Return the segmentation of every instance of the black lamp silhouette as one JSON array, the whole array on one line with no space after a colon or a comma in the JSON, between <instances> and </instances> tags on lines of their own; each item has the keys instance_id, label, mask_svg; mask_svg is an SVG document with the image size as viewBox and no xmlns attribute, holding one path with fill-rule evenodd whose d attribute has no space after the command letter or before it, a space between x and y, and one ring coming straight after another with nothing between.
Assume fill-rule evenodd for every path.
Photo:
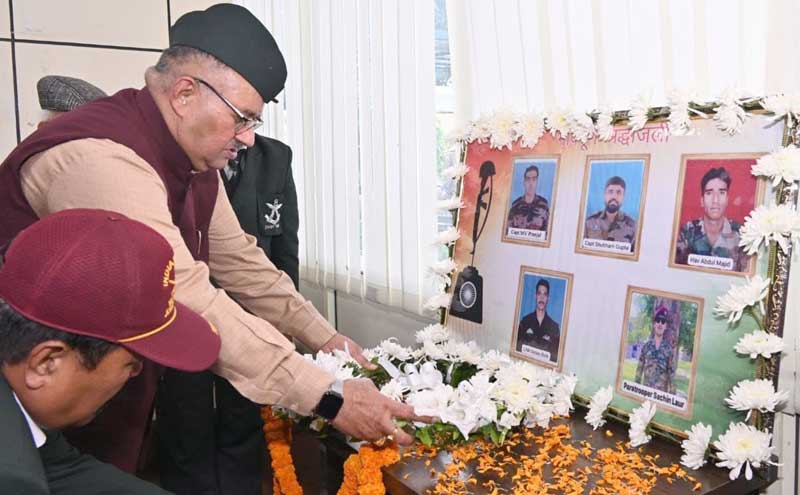
<instances>
[{"instance_id":1,"label":"black lamp silhouette","mask_svg":"<svg viewBox=\"0 0 800 495\"><path fill-rule=\"evenodd\" d=\"M492 161L484 161L480 168L479 175L481 179L480 189L477 195L473 226L471 260L470 265L464 268L458 275L453 294L453 299L449 311L451 315L477 323L482 323L482 288L483 280L477 268L473 265L478 241L485 227L489 213L493 195L493 177L496 173L495 166ZM482 224L480 221L481 212L484 208L486 210ZM488 201L484 201L485 194L489 194Z\"/></svg>"}]
</instances>

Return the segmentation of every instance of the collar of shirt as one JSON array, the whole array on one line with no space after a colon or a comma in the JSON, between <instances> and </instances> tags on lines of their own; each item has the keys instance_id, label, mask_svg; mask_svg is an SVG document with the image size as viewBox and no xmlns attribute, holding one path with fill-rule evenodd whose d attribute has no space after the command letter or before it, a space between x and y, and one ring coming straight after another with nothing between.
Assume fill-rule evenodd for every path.
<instances>
[{"instance_id":1,"label":"collar of shirt","mask_svg":"<svg viewBox=\"0 0 800 495\"><path fill-rule=\"evenodd\" d=\"M31 432L35 446L38 448L42 447L46 441L46 436L42 429L34 422L28 413L19 400L16 394L13 393L14 398L17 403L19 408L23 414Z\"/></svg>"}]
</instances>

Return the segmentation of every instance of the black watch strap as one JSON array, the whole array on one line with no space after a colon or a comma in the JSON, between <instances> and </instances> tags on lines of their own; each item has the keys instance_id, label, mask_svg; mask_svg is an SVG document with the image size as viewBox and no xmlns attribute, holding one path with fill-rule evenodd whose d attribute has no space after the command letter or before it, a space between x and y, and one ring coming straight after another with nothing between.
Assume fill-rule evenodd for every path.
<instances>
[{"instance_id":1,"label":"black watch strap","mask_svg":"<svg viewBox=\"0 0 800 495\"><path fill-rule=\"evenodd\" d=\"M323 418L331 422L337 415L343 404L343 399L342 395L334 391L330 390L325 392L314 410L314 414Z\"/></svg>"}]
</instances>

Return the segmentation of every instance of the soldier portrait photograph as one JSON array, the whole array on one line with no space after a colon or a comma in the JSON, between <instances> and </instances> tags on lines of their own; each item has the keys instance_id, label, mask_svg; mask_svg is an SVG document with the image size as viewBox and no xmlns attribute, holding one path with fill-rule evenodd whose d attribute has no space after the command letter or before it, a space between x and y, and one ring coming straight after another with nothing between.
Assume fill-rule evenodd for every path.
<instances>
[{"instance_id":1,"label":"soldier portrait photograph","mask_svg":"<svg viewBox=\"0 0 800 495\"><path fill-rule=\"evenodd\" d=\"M581 218L578 228L576 252L634 259L638 259L639 244L649 161L649 155L644 156L596 157L588 156L587 161L582 199Z\"/></svg>"},{"instance_id":2,"label":"soldier portrait photograph","mask_svg":"<svg viewBox=\"0 0 800 495\"><path fill-rule=\"evenodd\" d=\"M759 155L746 154L742 155L685 155L682 160L681 177L678 187L670 266L697 270L740 275L751 275L754 269L748 256L740 246L740 231L746 216L758 203L762 194L757 180L750 172Z\"/></svg>"},{"instance_id":3,"label":"soldier portrait photograph","mask_svg":"<svg viewBox=\"0 0 800 495\"><path fill-rule=\"evenodd\" d=\"M562 361L563 348L566 337L566 331L572 282L572 275L570 274L523 266L520 271L520 275L512 338L511 355L542 365L560 369Z\"/></svg>"},{"instance_id":4,"label":"soldier portrait photograph","mask_svg":"<svg viewBox=\"0 0 800 495\"><path fill-rule=\"evenodd\" d=\"M620 393L640 401L649 400L681 415L690 416L696 366L695 351L699 343L703 301L697 298L637 288L629 287L628 291L618 371L617 389Z\"/></svg>"},{"instance_id":5,"label":"soldier portrait photograph","mask_svg":"<svg viewBox=\"0 0 800 495\"><path fill-rule=\"evenodd\" d=\"M558 165L558 157L516 157L513 162L510 190L508 196L508 205L504 228L502 232L502 240L507 242L526 243L549 246L549 235L554 207Z\"/></svg>"}]
</instances>

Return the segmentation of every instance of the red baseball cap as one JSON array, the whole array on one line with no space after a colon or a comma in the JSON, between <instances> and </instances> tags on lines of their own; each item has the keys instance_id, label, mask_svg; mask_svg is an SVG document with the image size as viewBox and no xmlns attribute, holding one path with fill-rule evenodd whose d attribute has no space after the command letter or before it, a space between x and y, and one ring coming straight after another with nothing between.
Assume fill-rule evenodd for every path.
<instances>
[{"instance_id":1,"label":"red baseball cap","mask_svg":"<svg viewBox=\"0 0 800 495\"><path fill-rule=\"evenodd\" d=\"M162 236L146 225L114 212L92 209L72 209L49 215L22 231L9 246L0 273L0 297L26 318L52 328L116 343L141 356L168 367L189 371L205 370L218 358L220 339L215 329L205 319L174 300L175 272L172 248Z\"/></svg>"}]
</instances>

